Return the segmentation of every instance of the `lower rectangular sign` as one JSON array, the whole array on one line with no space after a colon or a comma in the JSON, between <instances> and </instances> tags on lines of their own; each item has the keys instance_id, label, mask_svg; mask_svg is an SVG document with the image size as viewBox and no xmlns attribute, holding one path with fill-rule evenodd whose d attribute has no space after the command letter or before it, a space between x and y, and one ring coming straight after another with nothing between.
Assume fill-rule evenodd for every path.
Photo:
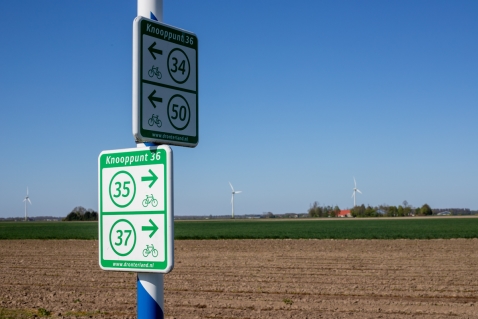
<instances>
[{"instance_id":1,"label":"lower rectangular sign","mask_svg":"<svg viewBox=\"0 0 478 319\"><path fill-rule=\"evenodd\" d=\"M156 146L152 147L105 151L99 155L99 180L98 184L99 194L99 263L101 268L107 270L168 273L172 270L174 263L174 229L172 173L172 152L169 146Z\"/></svg>"}]
</instances>

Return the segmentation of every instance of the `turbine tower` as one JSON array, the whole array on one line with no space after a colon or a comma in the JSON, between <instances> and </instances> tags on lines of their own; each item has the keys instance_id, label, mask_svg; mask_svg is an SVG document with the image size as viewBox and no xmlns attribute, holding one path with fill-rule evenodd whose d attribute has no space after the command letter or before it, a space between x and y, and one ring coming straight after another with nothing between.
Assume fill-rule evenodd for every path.
<instances>
[{"instance_id":1,"label":"turbine tower","mask_svg":"<svg viewBox=\"0 0 478 319\"><path fill-rule=\"evenodd\" d=\"M27 193L25 199L22 201L25 202L25 221L27 221L27 202L31 203L29 204L32 205L32 204L29 197L28 192L28 186L27 189Z\"/></svg>"},{"instance_id":2,"label":"turbine tower","mask_svg":"<svg viewBox=\"0 0 478 319\"><path fill-rule=\"evenodd\" d=\"M235 191L231 183L229 181L230 186L232 190L232 196L231 200L232 208L232 219L234 219L234 195L243 192L241 191Z\"/></svg>"},{"instance_id":3,"label":"turbine tower","mask_svg":"<svg viewBox=\"0 0 478 319\"><path fill-rule=\"evenodd\" d=\"M352 197L354 198L354 208L356 205L356 192L360 193L361 194L362 194L360 190L357 187L355 177L354 180L354 185Z\"/></svg>"}]
</instances>

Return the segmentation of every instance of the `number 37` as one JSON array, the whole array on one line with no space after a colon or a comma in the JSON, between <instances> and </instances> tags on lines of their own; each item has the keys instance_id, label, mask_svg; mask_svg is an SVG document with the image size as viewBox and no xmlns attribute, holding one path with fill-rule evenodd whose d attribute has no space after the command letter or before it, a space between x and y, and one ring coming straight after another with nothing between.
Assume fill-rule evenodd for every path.
<instances>
[{"instance_id":1,"label":"number 37","mask_svg":"<svg viewBox=\"0 0 478 319\"><path fill-rule=\"evenodd\" d=\"M123 238L124 233L125 233L127 233L127 236L124 242L124 245L127 246L129 238L130 238L132 231L130 230L124 230L124 232L122 230L118 230L116 231L118 234L118 238L119 242L115 242L116 247L117 246L120 246L123 242Z\"/></svg>"}]
</instances>

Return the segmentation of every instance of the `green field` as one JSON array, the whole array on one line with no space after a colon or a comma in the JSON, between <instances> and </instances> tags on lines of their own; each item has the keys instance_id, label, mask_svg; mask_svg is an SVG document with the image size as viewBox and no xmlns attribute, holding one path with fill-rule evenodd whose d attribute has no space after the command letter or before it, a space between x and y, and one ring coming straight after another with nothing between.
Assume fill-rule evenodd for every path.
<instances>
[{"instance_id":1,"label":"green field","mask_svg":"<svg viewBox=\"0 0 478 319\"><path fill-rule=\"evenodd\" d=\"M175 239L261 239L265 238L276 239L372 239L430 239L441 238L445 239L454 238L478 238L478 218L471 218L463 219L459 218L431 219L388 219L378 220L364 219L342 220L305 220L251 221L237 220L233 221L175 222Z\"/></svg>"},{"instance_id":2,"label":"green field","mask_svg":"<svg viewBox=\"0 0 478 319\"><path fill-rule=\"evenodd\" d=\"M334 239L423 239L478 238L478 218L449 218L395 219L364 219L334 220L313 219L307 220L255 220L179 221L175 222L175 239L181 240L194 239ZM0 222L0 239L98 239L98 223L92 222Z\"/></svg>"},{"instance_id":3,"label":"green field","mask_svg":"<svg viewBox=\"0 0 478 319\"><path fill-rule=\"evenodd\" d=\"M0 239L98 239L98 222L0 222Z\"/></svg>"}]
</instances>

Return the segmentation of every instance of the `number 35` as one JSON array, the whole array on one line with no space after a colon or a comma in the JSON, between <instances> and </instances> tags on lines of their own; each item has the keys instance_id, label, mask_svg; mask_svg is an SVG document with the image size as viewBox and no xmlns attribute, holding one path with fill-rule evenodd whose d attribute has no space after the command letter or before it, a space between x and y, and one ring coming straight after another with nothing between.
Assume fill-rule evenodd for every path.
<instances>
[{"instance_id":1,"label":"number 35","mask_svg":"<svg viewBox=\"0 0 478 319\"><path fill-rule=\"evenodd\" d=\"M130 189L128 186L129 183L130 185L130 181L126 181L122 184L121 182L116 182L115 185L117 186L116 191L117 192L113 195L116 199L117 198L121 196L124 197L128 197L130 193Z\"/></svg>"}]
</instances>

